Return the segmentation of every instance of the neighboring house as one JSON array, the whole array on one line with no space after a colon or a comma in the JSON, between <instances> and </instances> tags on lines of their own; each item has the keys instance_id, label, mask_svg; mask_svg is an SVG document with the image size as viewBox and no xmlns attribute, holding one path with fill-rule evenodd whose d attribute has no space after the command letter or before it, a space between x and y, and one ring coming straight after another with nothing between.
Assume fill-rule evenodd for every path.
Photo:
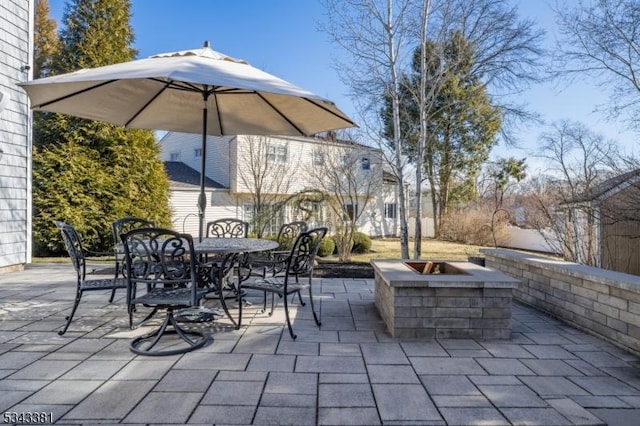
<instances>
[{"instance_id":1,"label":"neighboring house","mask_svg":"<svg viewBox=\"0 0 640 426\"><path fill-rule=\"evenodd\" d=\"M567 205L568 228L572 242L581 246L578 252L587 254L591 263L603 268L633 274L640 276L640 168L606 180Z\"/></svg>"},{"instance_id":2,"label":"neighboring house","mask_svg":"<svg viewBox=\"0 0 640 426\"><path fill-rule=\"evenodd\" d=\"M3 0L0 5L0 271L13 270L31 262L31 114L27 95L17 84L31 79L32 73L31 69L33 45L34 0Z\"/></svg>"},{"instance_id":3,"label":"neighboring house","mask_svg":"<svg viewBox=\"0 0 640 426\"><path fill-rule=\"evenodd\" d=\"M206 188L207 205L205 221L226 217L237 217L252 223L255 208L252 195L258 186L262 192L273 200L285 200L302 191L321 189L318 180L327 166L328 156L349 154L350 159L355 157L358 177L363 181L372 183L374 197L366 206L357 223L359 230L372 236L397 235L399 227L397 201L397 184L393 176L383 170L380 151L357 143L300 137L274 137L239 135L239 136L207 137ZM171 203L174 228L192 233L198 233L198 214L199 174L202 156L201 135L169 132L160 140L161 158L165 162L171 184ZM266 232L276 232L280 224L293 220L306 219L313 225L329 225L331 213L326 205L314 205L310 207L312 217L306 217L290 203L281 214L275 216ZM360 199L351 209L359 212L362 207Z\"/></svg>"}]
</instances>

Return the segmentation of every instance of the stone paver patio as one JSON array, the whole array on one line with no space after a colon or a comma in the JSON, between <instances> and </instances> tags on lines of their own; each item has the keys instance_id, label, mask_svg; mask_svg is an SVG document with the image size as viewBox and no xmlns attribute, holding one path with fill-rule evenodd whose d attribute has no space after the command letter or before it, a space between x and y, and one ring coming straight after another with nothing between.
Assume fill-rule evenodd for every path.
<instances>
[{"instance_id":1,"label":"stone paver patio","mask_svg":"<svg viewBox=\"0 0 640 426\"><path fill-rule=\"evenodd\" d=\"M212 331L213 344L188 354L166 357L138 357L128 350L129 339L142 330L128 331L122 291L111 305L107 293L86 294L65 337L56 333L63 325L75 294L75 276L70 265L40 265L0 275L0 407L3 412L51 412L57 424L222 424L367 425L386 424L409 425L543 425L640 424L640 364L637 357L518 303L513 306L513 338L503 341L447 340L413 341L390 338L374 306L373 280L344 279L317 279L315 283L323 324L320 330L314 324L309 306L292 308L298 340L292 342L285 327L281 308L270 318L254 306L246 308L245 325L236 332L224 321L194 325Z\"/></svg>"}]
</instances>

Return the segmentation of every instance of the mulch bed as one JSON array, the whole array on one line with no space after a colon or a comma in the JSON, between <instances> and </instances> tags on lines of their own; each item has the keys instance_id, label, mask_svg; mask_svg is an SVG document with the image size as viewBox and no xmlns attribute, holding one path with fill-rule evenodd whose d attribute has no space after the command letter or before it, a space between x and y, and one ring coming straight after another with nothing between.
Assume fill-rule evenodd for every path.
<instances>
[{"instance_id":1,"label":"mulch bed","mask_svg":"<svg viewBox=\"0 0 640 426\"><path fill-rule=\"evenodd\" d=\"M314 277L325 278L374 278L374 271L372 266L368 263L340 262L324 262L319 259L317 267L314 270Z\"/></svg>"}]
</instances>

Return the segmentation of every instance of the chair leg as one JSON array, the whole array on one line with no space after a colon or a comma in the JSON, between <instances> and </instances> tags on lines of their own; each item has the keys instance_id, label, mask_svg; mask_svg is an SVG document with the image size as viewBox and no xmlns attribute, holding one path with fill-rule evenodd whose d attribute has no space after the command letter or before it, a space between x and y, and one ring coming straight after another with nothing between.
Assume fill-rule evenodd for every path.
<instances>
[{"instance_id":1,"label":"chair leg","mask_svg":"<svg viewBox=\"0 0 640 426\"><path fill-rule=\"evenodd\" d=\"M129 303L128 308L129 324L129 328L132 329L134 329L133 322L133 314L134 306L130 304Z\"/></svg>"},{"instance_id":2,"label":"chair leg","mask_svg":"<svg viewBox=\"0 0 640 426\"><path fill-rule=\"evenodd\" d=\"M223 310L234 326L236 330L240 328L240 323L233 318L227 306L223 289L224 285L222 283L219 290L219 296L221 305ZM241 309L242 295L240 289L240 281L238 284L236 296L240 303L239 309ZM239 311L239 315L241 315L241 311Z\"/></svg>"},{"instance_id":3,"label":"chair leg","mask_svg":"<svg viewBox=\"0 0 640 426\"><path fill-rule=\"evenodd\" d=\"M321 322L319 319L314 307L312 291L312 279L313 278L309 277L309 293L310 303L314 319L316 323L319 327L321 326Z\"/></svg>"},{"instance_id":4,"label":"chair leg","mask_svg":"<svg viewBox=\"0 0 640 426\"><path fill-rule=\"evenodd\" d=\"M134 325L133 322L133 312L136 312L135 305L131 305L129 309L129 326L131 330L135 329L150 319L155 315L159 308L155 307L154 307L149 314L147 314L144 318Z\"/></svg>"},{"instance_id":5,"label":"chair leg","mask_svg":"<svg viewBox=\"0 0 640 426\"><path fill-rule=\"evenodd\" d=\"M297 292L296 292L298 296L299 304L302 306L306 306L306 303L303 301L300 290ZM291 303L293 303L295 298L295 293L292 297Z\"/></svg>"},{"instance_id":6,"label":"chair leg","mask_svg":"<svg viewBox=\"0 0 640 426\"><path fill-rule=\"evenodd\" d=\"M283 298L284 300L284 307L286 319L287 324L290 335L293 341L294 340L298 337L294 334L291 323L289 314L288 299L287 295L285 294Z\"/></svg>"},{"instance_id":7,"label":"chair leg","mask_svg":"<svg viewBox=\"0 0 640 426\"><path fill-rule=\"evenodd\" d=\"M271 295L271 308L268 314L268 316L272 316L275 308L275 293L272 292ZM285 298L286 300L286 297Z\"/></svg>"},{"instance_id":8,"label":"chair leg","mask_svg":"<svg viewBox=\"0 0 640 426\"><path fill-rule=\"evenodd\" d=\"M57 333L61 336L65 334L71 322L79 304L81 299L82 294L82 290L78 290L74 302L71 313L66 317L64 318L68 321L63 329Z\"/></svg>"},{"instance_id":9,"label":"chair leg","mask_svg":"<svg viewBox=\"0 0 640 426\"><path fill-rule=\"evenodd\" d=\"M189 331L181 328L176 321L173 315L173 310L169 309L165 318L161 326L156 330L146 335L137 338L131 341L130 346L130 350L135 353L140 355L161 356L180 354L192 351L201 347L208 343L212 338L199 331ZM177 334L179 338L186 342L189 346L178 349L174 349L155 351L152 350L155 346L165 334ZM188 336L195 336L197 339L193 339ZM170 324L172 329L168 330L167 328Z\"/></svg>"},{"instance_id":10,"label":"chair leg","mask_svg":"<svg viewBox=\"0 0 640 426\"><path fill-rule=\"evenodd\" d=\"M243 299L241 294L242 292L241 286L241 282L239 282L238 285L237 301L238 305L238 319L237 324L235 329L237 330L240 329L242 321L242 311Z\"/></svg>"},{"instance_id":11,"label":"chair leg","mask_svg":"<svg viewBox=\"0 0 640 426\"><path fill-rule=\"evenodd\" d=\"M120 268L118 260L116 258L115 271L113 280L115 285L115 282L118 278L120 270ZM113 301L115 297L116 289L114 289L116 288L112 289L111 295L109 301L109 303L113 303Z\"/></svg>"},{"instance_id":12,"label":"chair leg","mask_svg":"<svg viewBox=\"0 0 640 426\"><path fill-rule=\"evenodd\" d=\"M299 302L301 306L305 306L306 304L303 300L300 292L298 291L297 293ZM295 278L296 284L300 283L299 282L299 275L296 275ZM291 303L293 303L293 299L295 298L295 294L292 298Z\"/></svg>"}]
</instances>

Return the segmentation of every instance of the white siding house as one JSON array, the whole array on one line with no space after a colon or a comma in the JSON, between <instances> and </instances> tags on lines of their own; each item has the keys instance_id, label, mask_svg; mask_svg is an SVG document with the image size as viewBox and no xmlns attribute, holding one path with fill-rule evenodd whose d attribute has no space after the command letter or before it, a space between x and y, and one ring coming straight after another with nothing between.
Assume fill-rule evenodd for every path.
<instances>
[{"instance_id":1,"label":"white siding house","mask_svg":"<svg viewBox=\"0 0 640 426\"><path fill-rule=\"evenodd\" d=\"M31 114L27 95L17 84L31 79L31 73L34 11L34 0L3 0L0 4L0 272L18 268L31 261Z\"/></svg>"},{"instance_id":2,"label":"white siding house","mask_svg":"<svg viewBox=\"0 0 640 426\"><path fill-rule=\"evenodd\" d=\"M251 193L255 191L259 164L272 164L261 185L263 192L285 197L307 190L321 189L318 180L322 175L322 168L328 165L318 159L331 155L338 156L347 152L358 156L356 160L361 170L357 171L357 179L372 184L374 197L367 205L357 223L359 230L372 236L397 235L399 227L397 201L397 186L394 179L384 172L378 150L357 144L300 137L274 137L240 135L231 137L207 137L207 184L207 200L206 221L224 217L235 217L250 221L252 205ZM197 232L198 217L197 201L199 188L195 177L199 176L201 158L194 155L201 149L201 135L169 132L160 140L161 158L164 162L180 162L190 169L195 176L188 188L184 185L184 180L168 169L171 185L171 200L174 226L179 230ZM311 222L318 224L327 224L329 214L324 207ZM291 209L287 209L283 221L299 219Z\"/></svg>"}]
</instances>

